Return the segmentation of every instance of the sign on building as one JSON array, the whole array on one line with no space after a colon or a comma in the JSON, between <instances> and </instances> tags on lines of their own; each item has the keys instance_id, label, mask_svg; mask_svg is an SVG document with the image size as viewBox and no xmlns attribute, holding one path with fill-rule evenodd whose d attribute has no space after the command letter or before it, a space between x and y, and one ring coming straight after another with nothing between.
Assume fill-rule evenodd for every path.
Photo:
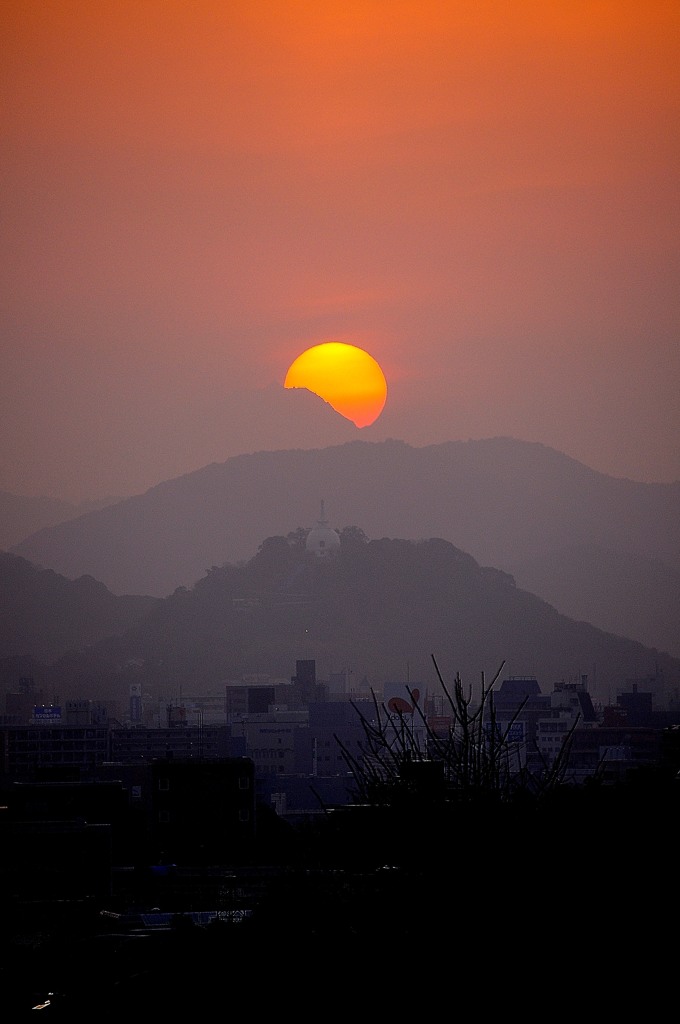
<instances>
[{"instance_id":1,"label":"sign on building","mask_svg":"<svg viewBox=\"0 0 680 1024\"><path fill-rule=\"evenodd\" d=\"M61 721L62 715L62 710L60 706L55 706L50 705L46 706L35 706L33 710L33 718L35 722L40 723L56 722Z\"/></svg>"}]
</instances>

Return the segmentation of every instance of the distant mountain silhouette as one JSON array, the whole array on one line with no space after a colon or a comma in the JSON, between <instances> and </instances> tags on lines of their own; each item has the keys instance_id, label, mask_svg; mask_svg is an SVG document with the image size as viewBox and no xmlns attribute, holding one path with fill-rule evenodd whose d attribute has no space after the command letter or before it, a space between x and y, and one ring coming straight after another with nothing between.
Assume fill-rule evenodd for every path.
<instances>
[{"instance_id":1,"label":"distant mountain silhouette","mask_svg":"<svg viewBox=\"0 0 680 1024\"><path fill-rule=\"evenodd\" d=\"M505 675L535 675L545 692L561 681L579 682L585 674L592 694L607 703L635 679L666 703L680 685L680 661L630 640L565 617L539 598L516 587L511 575L485 567L444 539L357 541L357 531L345 531L339 552L324 561L280 535L264 539L254 557L243 564L214 567L190 589L179 588L169 597L158 600L124 632L57 660L40 679L63 696L126 696L130 682L141 683L144 692L167 701L182 693L221 691L228 680L239 680L251 672L289 680L299 659L315 659L320 680L344 669L355 688L365 678L379 693L386 681L413 681L431 688L436 681L432 655L451 685L457 671L470 687L479 683L483 672L489 680L505 661Z\"/></svg>"},{"instance_id":2,"label":"distant mountain silhouette","mask_svg":"<svg viewBox=\"0 0 680 1024\"><path fill-rule=\"evenodd\" d=\"M227 435L220 449L232 455L295 448L307 449L343 443L367 434L337 412L323 399L304 388L287 389L274 383L268 387L253 391L233 391L218 405L206 409L204 421L199 425L191 425L207 438L218 438L224 434L225 414L228 424ZM129 494L90 500L75 504L47 497L29 497L0 491L0 550L12 550L24 539L39 531L124 500Z\"/></svg>"},{"instance_id":3,"label":"distant mountain silhouette","mask_svg":"<svg viewBox=\"0 0 680 1024\"><path fill-rule=\"evenodd\" d=\"M38 565L47 566L71 578L90 573L115 593L141 593L164 597L180 586L192 586L210 567L250 559L264 538L314 525L322 498L333 527L359 526L369 538L394 537L414 540L440 536L470 554L479 564L543 579L540 567L568 548L587 548L611 551L614 561L647 563L648 590L654 587L654 562L680 573L680 484L647 484L605 476L546 446L504 438L450 442L416 449L401 441L354 441L326 448L259 452L234 457L169 481L117 504L36 532L11 549ZM630 625L630 593L621 593L621 579L605 574L595 582L596 569L585 561L568 594L558 594L575 617L587 620L594 603L588 596L599 586L603 604L593 624L625 634ZM656 623L651 633L643 614L632 639L678 653L677 630ZM667 579L659 579L659 602L670 593Z\"/></svg>"},{"instance_id":4,"label":"distant mountain silhouette","mask_svg":"<svg viewBox=\"0 0 680 1024\"><path fill-rule=\"evenodd\" d=\"M641 639L647 644L680 656L680 572L657 559L651 559L621 550L614 550L582 545L556 550L522 563L508 566L518 585L542 597L566 615L589 622L622 635Z\"/></svg>"},{"instance_id":5,"label":"distant mountain silhouette","mask_svg":"<svg viewBox=\"0 0 680 1024\"><path fill-rule=\"evenodd\" d=\"M29 655L40 661L49 663L71 650L81 650L106 637L122 633L149 611L159 600L148 596L115 596L101 583L86 575L72 581L50 570L40 570L22 557L0 551L0 659Z\"/></svg>"},{"instance_id":6,"label":"distant mountain silhouette","mask_svg":"<svg viewBox=\"0 0 680 1024\"><path fill-rule=\"evenodd\" d=\"M24 539L37 531L77 517L110 504L120 499L111 498L98 501L88 501L77 505L47 497L32 497L15 495L7 492L0 491L0 550L8 550Z\"/></svg>"}]
</instances>

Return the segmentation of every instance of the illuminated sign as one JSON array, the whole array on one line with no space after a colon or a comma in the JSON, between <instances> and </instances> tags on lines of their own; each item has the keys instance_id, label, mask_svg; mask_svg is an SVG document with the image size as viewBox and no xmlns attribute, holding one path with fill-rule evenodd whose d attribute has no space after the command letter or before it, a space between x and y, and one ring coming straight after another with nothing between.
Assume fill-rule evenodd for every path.
<instances>
[{"instance_id":1,"label":"illuminated sign","mask_svg":"<svg viewBox=\"0 0 680 1024\"><path fill-rule=\"evenodd\" d=\"M35 706L33 710L33 719L38 722L60 721L62 716L62 710L60 706Z\"/></svg>"}]
</instances>

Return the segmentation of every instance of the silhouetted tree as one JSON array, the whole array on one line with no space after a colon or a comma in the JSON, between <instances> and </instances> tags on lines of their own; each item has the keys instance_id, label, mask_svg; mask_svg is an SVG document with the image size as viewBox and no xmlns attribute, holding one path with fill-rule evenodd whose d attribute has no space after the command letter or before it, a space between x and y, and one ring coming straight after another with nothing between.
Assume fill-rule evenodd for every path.
<instances>
[{"instance_id":1,"label":"silhouetted tree","mask_svg":"<svg viewBox=\"0 0 680 1024\"><path fill-rule=\"evenodd\" d=\"M415 797L421 800L425 792L448 802L504 802L528 795L537 797L564 781L569 744L578 717L567 735L559 753L552 763L544 762L540 772L530 771L519 761L517 743L511 740L513 727L520 718L527 701L522 701L503 725L499 724L494 701L493 688L504 666L504 661L488 685L482 673L481 697L473 703L472 691L465 692L460 676L456 675L452 689L447 688L433 655L434 666L448 704L450 724L445 734L433 730L417 699L407 686L412 711L390 711L373 696L373 717L369 718L358 704L353 704L361 720L365 740L357 757L336 737L344 759L355 780L357 801L377 805L393 805Z\"/></svg>"},{"instance_id":2,"label":"silhouetted tree","mask_svg":"<svg viewBox=\"0 0 680 1024\"><path fill-rule=\"evenodd\" d=\"M297 527L295 531L292 531L287 534L286 538L290 546L295 549L303 550L305 549L307 537L310 531L310 528Z\"/></svg>"},{"instance_id":3,"label":"silhouetted tree","mask_svg":"<svg viewBox=\"0 0 680 1024\"><path fill-rule=\"evenodd\" d=\"M369 539L363 530L355 525L344 527L340 532L340 536L341 546L358 545L367 544Z\"/></svg>"}]
</instances>

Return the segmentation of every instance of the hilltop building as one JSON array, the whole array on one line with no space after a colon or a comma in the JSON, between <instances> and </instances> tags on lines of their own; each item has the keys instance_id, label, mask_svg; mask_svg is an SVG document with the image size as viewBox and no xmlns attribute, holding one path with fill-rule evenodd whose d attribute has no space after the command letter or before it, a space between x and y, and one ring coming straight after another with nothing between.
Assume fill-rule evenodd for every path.
<instances>
[{"instance_id":1,"label":"hilltop building","mask_svg":"<svg viewBox=\"0 0 680 1024\"><path fill-rule=\"evenodd\" d=\"M306 550L321 558L326 558L340 549L340 538L338 532L330 527L326 517L324 500L321 504L320 515L315 527L311 529L306 539Z\"/></svg>"}]
</instances>

